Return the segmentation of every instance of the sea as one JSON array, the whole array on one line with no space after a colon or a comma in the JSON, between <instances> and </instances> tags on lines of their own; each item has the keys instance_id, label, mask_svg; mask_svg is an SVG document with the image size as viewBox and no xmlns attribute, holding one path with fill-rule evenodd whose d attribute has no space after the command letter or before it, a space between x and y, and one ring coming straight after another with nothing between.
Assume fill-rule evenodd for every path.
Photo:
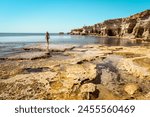
<instances>
[{"instance_id":1,"label":"sea","mask_svg":"<svg viewBox=\"0 0 150 117\"><path fill-rule=\"evenodd\" d=\"M45 36L45 34L43 33L0 33L0 57L2 57L11 54L18 53L22 51L21 48L22 48L29 45L38 44L46 43ZM141 42L137 41L132 41L128 39L124 39L110 38L103 38L91 36L87 36L69 35L67 34L61 35L57 33L51 33L50 36L50 43L53 44L75 44L79 45L92 44L99 44L109 46L138 46L145 45Z\"/></svg>"}]
</instances>

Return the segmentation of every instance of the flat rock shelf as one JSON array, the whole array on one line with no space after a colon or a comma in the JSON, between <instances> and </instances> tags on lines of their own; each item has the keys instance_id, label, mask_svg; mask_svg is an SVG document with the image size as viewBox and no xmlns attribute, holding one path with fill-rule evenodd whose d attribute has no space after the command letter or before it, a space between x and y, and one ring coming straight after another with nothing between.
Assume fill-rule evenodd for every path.
<instances>
[{"instance_id":1,"label":"flat rock shelf","mask_svg":"<svg viewBox=\"0 0 150 117\"><path fill-rule=\"evenodd\" d=\"M7 56L0 60L0 99L22 99L61 100L93 100L124 99L122 100L140 99L145 100L150 99L150 46L134 46L130 47L116 46L112 46L110 47L97 44L80 45L50 45L50 54L47 54L46 47L45 45L33 45L29 47L25 47L23 52L12 55Z\"/></svg>"}]
</instances>

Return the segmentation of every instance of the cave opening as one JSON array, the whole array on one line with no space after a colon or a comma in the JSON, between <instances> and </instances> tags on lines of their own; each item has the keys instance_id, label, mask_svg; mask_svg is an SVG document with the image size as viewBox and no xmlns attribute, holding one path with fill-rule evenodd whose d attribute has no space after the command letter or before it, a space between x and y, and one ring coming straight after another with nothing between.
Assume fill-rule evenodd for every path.
<instances>
[{"instance_id":1,"label":"cave opening","mask_svg":"<svg viewBox=\"0 0 150 117\"><path fill-rule=\"evenodd\" d=\"M129 28L128 31L129 34L133 32L133 28Z\"/></svg>"},{"instance_id":2,"label":"cave opening","mask_svg":"<svg viewBox=\"0 0 150 117\"><path fill-rule=\"evenodd\" d=\"M101 34L101 31L98 31L98 34Z\"/></svg>"},{"instance_id":3,"label":"cave opening","mask_svg":"<svg viewBox=\"0 0 150 117\"><path fill-rule=\"evenodd\" d=\"M136 25L136 23L132 23L129 25L128 32L130 35L132 33L134 28Z\"/></svg>"},{"instance_id":4,"label":"cave opening","mask_svg":"<svg viewBox=\"0 0 150 117\"><path fill-rule=\"evenodd\" d=\"M144 32L144 28L140 27L138 30L137 34L137 38L142 38L142 36Z\"/></svg>"},{"instance_id":5,"label":"cave opening","mask_svg":"<svg viewBox=\"0 0 150 117\"><path fill-rule=\"evenodd\" d=\"M107 35L110 36L115 36L115 35L111 29L108 29L107 31Z\"/></svg>"}]
</instances>

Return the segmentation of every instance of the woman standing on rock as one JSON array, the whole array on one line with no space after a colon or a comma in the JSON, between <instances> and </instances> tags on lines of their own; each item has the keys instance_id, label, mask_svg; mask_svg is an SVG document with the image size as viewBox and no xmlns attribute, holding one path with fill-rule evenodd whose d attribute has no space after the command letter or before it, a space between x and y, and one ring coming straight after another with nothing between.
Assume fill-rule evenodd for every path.
<instances>
[{"instance_id":1,"label":"woman standing on rock","mask_svg":"<svg viewBox=\"0 0 150 117\"><path fill-rule=\"evenodd\" d=\"M45 35L47 44L47 50L49 54L49 41L50 37L48 32L46 32L46 37Z\"/></svg>"}]
</instances>

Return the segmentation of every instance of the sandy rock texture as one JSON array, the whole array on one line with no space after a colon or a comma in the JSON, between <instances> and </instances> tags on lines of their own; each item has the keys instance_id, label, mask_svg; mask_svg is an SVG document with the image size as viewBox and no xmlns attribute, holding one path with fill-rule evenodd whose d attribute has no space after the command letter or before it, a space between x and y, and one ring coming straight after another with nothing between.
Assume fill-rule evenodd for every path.
<instances>
[{"instance_id":1,"label":"sandy rock texture","mask_svg":"<svg viewBox=\"0 0 150 117\"><path fill-rule=\"evenodd\" d=\"M150 99L150 49L148 46L142 47L131 47L113 46L109 47L96 44L94 45L88 45L78 46L70 45L67 47L63 45L63 51L58 50L58 48L62 50L59 45L55 45L56 50L50 50L50 56L46 56L44 48L43 50L44 45L35 45L31 50L31 47L25 49L26 52L21 53L14 55L6 56L9 58L14 58L12 59L0 59L0 99L11 99L15 100L16 99L20 100L24 99L31 100L38 99L45 100L43 99L54 100L94 100L117 99ZM28 58L33 58L36 57L36 59L25 59Z\"/></svg>"}]
</instances>

